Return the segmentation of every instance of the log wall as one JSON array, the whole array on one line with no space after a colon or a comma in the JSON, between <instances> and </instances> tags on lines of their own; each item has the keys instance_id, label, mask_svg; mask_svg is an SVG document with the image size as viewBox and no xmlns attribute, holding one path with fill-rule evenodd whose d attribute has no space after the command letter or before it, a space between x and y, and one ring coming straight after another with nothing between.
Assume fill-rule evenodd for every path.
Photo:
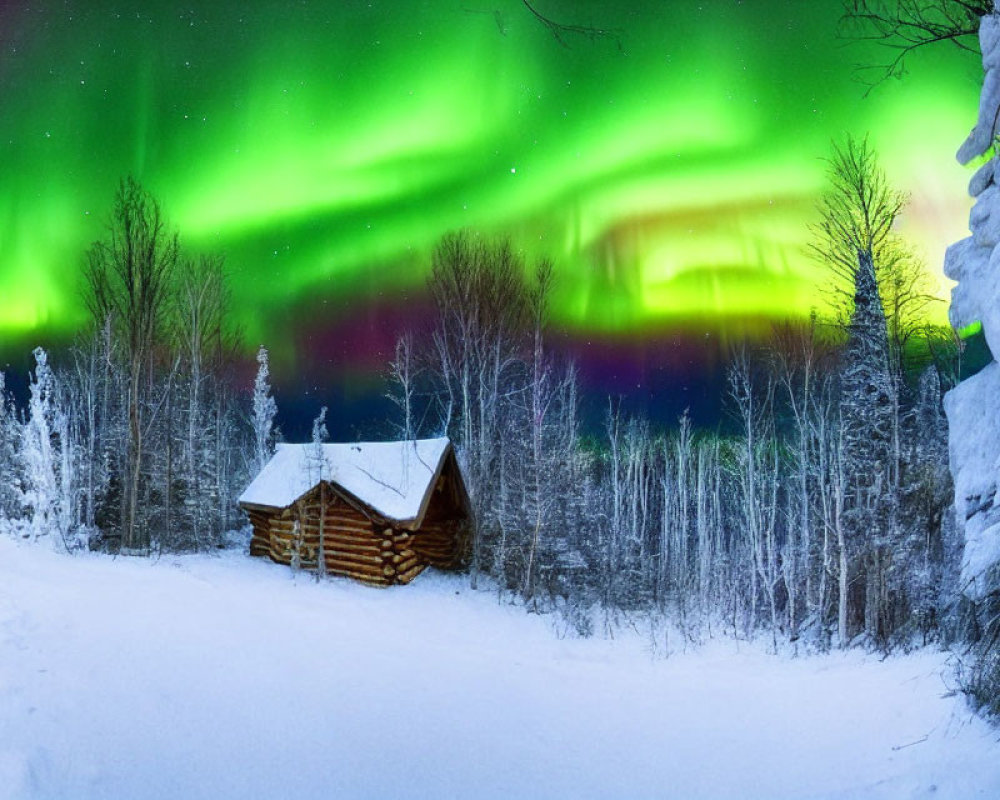
<instances>
[{"instance_id":1,"label":"log wall","mask_svg":"<svg viewBox=\"0 0 1000 800\"><path fill-rule=\"evenodd\" d=\"M449 454L449 459L433 491L413 548L434 567L445 569L452 569L462 566L466 555L466 533L467 527L464 508L456 481L457 470L453 454Z\"/></svg>"},{"instance_id":2,"label":"log wall","mask_svg":"<svg viewBox=\"0 0 1000 800\"><path fill-rule=\"evenodd\" d=\"M333 498L326 505L323 523L324 563L328 574L348 577L379 586L410 582L428 565L428 561L417 556L411 546L413 534L380 526L339 498ZM317 568L320 545L320 503L311 497L306 502L270 513L256 510L249 512L254 531L250 547L251 555L268 557L278 563L290 565L297 551L300 567L311 571Z\"/></svg>"},{"instance_id":3,"label":"log wall","mask_svg":"<svg viewBox=\"0 0 1000 800\"><path fill-rule=\"evenodd\" d=\"M454 483L444 471L432 494L420 529L412 532L395 528L389 523L370 517L336 494L334 486L326 486L323 519L324 563L328 574L348 577L379 586L409 583L428 566L450 569L462 566L465 555L465 514ZM317 569L320 536L321 494L318 489L303 500L285 509L246 509L253 528L249 555L267 557L278 563L290 565L297 551L301 568L311 570Z\"/></svg>"},{"instance_id":4,"label":"log wall","mask_svg":"<svg viewBox=\"0 0 1000 800\"><path fill-rule=\"evenodd\" d=\"M425 524L415 535L412 549L431 566L444 569L452 569L461 566L463 553L459 540L459 523L451 520Z\"/></svg>"}]
</instances>

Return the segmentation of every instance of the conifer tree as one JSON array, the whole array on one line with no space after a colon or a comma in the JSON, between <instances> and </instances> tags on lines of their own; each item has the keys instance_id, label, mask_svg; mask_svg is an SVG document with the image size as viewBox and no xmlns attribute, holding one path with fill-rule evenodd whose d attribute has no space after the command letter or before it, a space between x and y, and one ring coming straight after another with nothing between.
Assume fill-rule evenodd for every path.
<instances>
[{"instance_id":1,"label":"conifer tree","mask_svg":"<svg viewBox=\"0 0 1000 800\"><path fill-rule=\"evenodd\" d=\"M853 555L862 562L865 576L864 629L883 645L889 632L887 618L889 601L886 580L898 518L898 495L891 463L895 402L895 387L889 368L887 331L870 252L858 253L859 266L856 274L854 306L850 321L841 374L841 416L843 431L844 461L848 479L849 504L846 517L850 547L855 551Z\"/></svg>"},{"instance_id":2,"label":"conifer tree","mask_svg":"<svg viewBox=\"0 0 1000 800\"><path fill-rule=\"evenodd\" d=\"M310 483L319 485L318 502L318 551L316 555L316 581L326 576L325 545L325 522L327 502L326 486L325 482L328 478L323 444L328 438L328 431L326 425L327 406L324 406L313 423L309 460Z\"/></svg>"},{"instance_id":3,"label":"conifer tree","mask_svg":"<svg viewBox=\"0 0 1000 800\"><path fill-rule=\"evenodd\" d=\"M20 479L18 466L18 449L19 429L15 409L6 389L5 375L0 371L0 523L8 522L18 517L20 508L19 495Z\"/></svg>"},{"instance_id":4,"label":"conifer tree","mask_svg":"<svg viewBox=\"0 0 1000 800\"><path fill-rule=\"evenodd\" d=\"M254 455L253 474L258 474L270 459L274 452L273 422L277 412L276 403L271 393L269 369L269 357L267 349L262 345L257 352L258 369L254 385L252 420L254 435Z\"/></svg>"},{"instance_id":5,"label":"conifer tree","mask_svg":"<svg viewBox=\"0 0 1000 800\"><path fill-rule=\"evenodd\" d=\"M844 351L841 377L846 465L850 473L856 475L858 490L870 487L887 471L892 429L892 397L894 389L889 369L886 321L877 286L871 252L862 250L858 255L858 269L855 276L854 306L848 327L848 340Z\"/></svg>"},{"instance_id":6,"label":"conifer tree","mask_svg":"<svg viewBox=\"0 0 1000 800\"><path fill-rule=\"evenodd\" d=\"M886 317L878 286L879 267L898 262L898 244L891 229L906 200L903 195L890 187L867 140L848 140L844 147L836 148L830 171L831 186L820 205L822 218L813 247L841 281L848 317L840 377L841 385L840 414L842 430L842 455L847 490L844 519L846 536L841 561L852 574L841 577L841 637L846 636L845 611L851 610L869 635L884 646L889 632L889 604L887 576L891 563L891 543L898 537L899 453L899 380L890 367L890 347ZM844 589L863 574L864 597L843 598Z\"/></svg>"},{"instance_id":7,"label":"conifer tree","mask_svg":"<svg viewBox=\"0 0 1000 800\"><path fill-rule=\"evenodd\" d=\"M30 521L30 535L33 540L46 535L58 535L63 543L67 545L74 514L74 462L69 432L69 420L65 409L57 402L57 379L48 364L48 354L40 347L34 350L36 368L29 386L28 416L22 430L20 456L24 472L22 502Z\"/></svg>"}]
</instances>

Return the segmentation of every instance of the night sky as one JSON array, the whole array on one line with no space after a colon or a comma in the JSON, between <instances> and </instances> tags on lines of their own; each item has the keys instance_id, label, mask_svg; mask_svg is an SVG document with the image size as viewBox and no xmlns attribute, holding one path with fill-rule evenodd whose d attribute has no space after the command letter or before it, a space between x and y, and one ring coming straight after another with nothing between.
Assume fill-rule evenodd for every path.
<instances>
[{"instance_id":1,"label":"night sky","mask_svg":"<svg viewBox=\"0 0 1000 800\"><path fill-rule=\"evenodd\" d=\"M130 172L155 194L188 250L226 254L235 315L250 353L261 341L270 347L277 374L323 396L335 374L341 399L362 396L388 357L396 331L427 318L422 288L434 243L446 232L467 226L487 236L509 235L527 257L550 256L559 274L552 319L598 391L695 385L708 340L715 342L783 317L804 318L821 299L829 280L804 252L832 141L869 134L891 178L912 200L900 228L939 275L944 245L964 235L970 202L965 194L969 173L952 156L974 122L981 72L975 56L944 45L913 57L909 76L877 86L868 96L851 64L887 58L887 53L836 39L840 1L694 0L616 3L538 0L538 7L558 20L615 29L616 37L558 41L515 0L108 3L100 2L0 3L0 341L25 343L67 336L84 320L77 276L87 245L103 235L117 181Z\"/></svg>"}]
</instances>

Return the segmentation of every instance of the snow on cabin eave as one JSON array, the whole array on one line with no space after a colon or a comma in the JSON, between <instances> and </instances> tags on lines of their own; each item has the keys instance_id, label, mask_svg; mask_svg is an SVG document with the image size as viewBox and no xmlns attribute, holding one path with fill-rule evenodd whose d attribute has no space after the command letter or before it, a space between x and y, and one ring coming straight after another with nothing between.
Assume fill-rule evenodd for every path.
<instances>
[{"instance_id":1,"label":"snow on cabin eave","mask_svg":"<svg viewBox=\"0 0 1000 800\"><path fill-rule=\"evenodd\" d=\"M238 505L248 512L256 512L271 515L282 515L294 509L301 503L307 502L311 496L317 493L321 483L325 484L333 496L342 498L346 504L374 522L379 521L382 517L368 504L357 498L334 482L324 480L316 484L286 505L281 506L242 501L238 501Z\"/></svg>"},{"instance_id":2,"label":"snow on cabin eave","mask_svg":"<svg viewBox=\"0 0 1000 800\"><path fill-rule=\"evenodd\" d=\"M429 467L429 476L424 484L419 503L415 515L405 517L388 514L383 510L378 508L372 503L356 495L336 481L328 481L328 485L334 486L339 493L356 501L371 512L370 517L375 522L396 528L415 532L421 527L432 496L440 478L441 473L450 456L454 458L451 440L446 437L423 440L403 440L397 443L403 448L421 443L444 443L433 468L417 453L418 457L424 465ZM457 461L455 465L457 471Z\"/></svg>"},{"instance_id":3,"label":"snow on cabin eave","mask_svg":"<svg viewBox=\"0 0 1000 800\"><path fill-rule=\"evenodd\" d=\"M430 439L389 442L340 443L324 446L331 472L337 472L338 468L367 474L373 484L379 484L398 493L396 489L342 456L353 449L360 454L366 451L386 457L386 449L396 446L400 460L407 457L406 447L413 447L417 458L427 469L427 478L418 484L419 498L413 514L393 514L389 508L376 506L377 500L365 499L334 478L322 480L330 490L372 521L375 526L382 525L415 532L421 525L446 462L452 461L458 484L464 512L468 515L469 504L467 492L454 453L453 445L446 436ZM271 489L269 480L271 473L291 468L301 474L301 459L308 445L296 444L282 444L269 462L246 488L237 502L243 510L267 514L284 513L317 491L320 481L308 486L295 497L282 497L283 503L267 502L266 497L281 493L281 487ZM431 451L421 453L421 447ZM426 457L437 455L432 461ZM413 491L413 500L418 492ZM383 495L380 491L372 495Z\"/></svg>"},{"instance_id":4,"label":"snow on cabin eave","mask_svg":"<svg viewBox=\"0 0 1000 800\"><path fill-rule=\"evenodd\" d=\"M397 519L381 512L369 503L358 497L334 480L323 480L312 487L286 508L292 508L297 504L316 494L321 484L325 484L330 492L370 520L375 528L387 526L392 527L406 527L415 520L409 519Z\"/></svg>"},{"instance_id":5,"label":"snow on cabin eave","mask_svg":"<svg viewBox=\"0 0 1000 800\"><path fill-rule=\"evenodd\" d=\"M237 505L246 512L275 513L281 513L286 507L282 507L238 500Z\"/></svg>"}]
</instances>

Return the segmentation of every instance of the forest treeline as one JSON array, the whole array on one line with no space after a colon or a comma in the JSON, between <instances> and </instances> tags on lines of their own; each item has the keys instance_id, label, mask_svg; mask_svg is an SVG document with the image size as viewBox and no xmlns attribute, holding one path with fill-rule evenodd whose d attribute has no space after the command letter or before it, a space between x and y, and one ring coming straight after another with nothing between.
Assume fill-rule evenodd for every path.
<instances>
[{"instance_id":1,"label":"forest treeline","mask_svg":"<svg viewBox=\"0 0 1000 800\"><path fill-rule=\"evenodd\" d=\"M834 298L822 321L777 326L767 341L733 350L726 378L730 434L694 429L685 414L673 431L654 431L648 419L623 413L611 397L602 438L581 438L573 364L560 363L545 347L553 268L544 261L530 271L507 242L491 243L466 232L446 237L435 250L429 286L437 311L436 327L419 339L401 338L390 372L405 435L445 431L457 445L476 516L469 560L473 586L483 572L532 608L557 609L580 634L629 614L650 612L669 619L697 639L711 623L741 636L767 630L774 636L824 647L861 640L879 648L953 634L959 622L956 579L961 543L953 515L942 393L955 379L959 348L954 336L926 325L931 296L923 268L892 231L905 199L888 185L867 142L850 141L835 151L812 242L814 254L827 268Z\"/></svg>"},{"instance_id":2,"label":"forest treeline","mask_svg":"<svg viewBox=\"0 0 1000 800\"><path fill-rule=\"evenodd\" d=\"M883 648L957 635L959 535L953 516L942 393L954 379L959 349L954 338L924 325L929 298L922 269L892 232L904 199L888 186L866 142L849 142L831 159L830 182L812 238L814 253L828 269L837 300L807 323L777 325L768 340L733 350L726 381L730 433L695 429L685 414L670 431L659 431L610 397L602 436L582 435L575 368L549 348L549 305L556 273L548 261L530 267L510 244L463 231L445 237L435 249L427 288L436 310L433 326L401 337L388 370L389 394L397 405L400 437L448 434L456 448L474 510L467 565L473 587L490 585L533 610L551 611L578 635L644 616L668 621L696 641L718 627L739 636L768 635L821 648L858 642ZM131 554L212 548L243 523L234 499L273 449L275 406L270 394L266 350L259 353L256 386L241 380L222 258L188 255L149 194L130 178L120 185L106 238L89 248L82 277L91 324L54 368L38 349L26 409L16 410L6 393L0 403L0 518L13 535L52 538L70 550L84 546Z\"/></svg>"},{"instance_id":3,"label":"forest treeline","mask_svg":"<svg viewBox=\"0 0 1000 800\"><path fill-rule=\"evenodd\" d=\"M139 555L164 550L203 549L218 545L226 531L240 524L235 498L246 482L252 434L248 431L237 374L237 339L228 324L229 302L223 258L185 253L154 198L130 177L120 183L105 239L95 242L86 254L80 282L91 320L55 367L43 349L36 349L27 407L19 414L7 393L0 395L0 523L15 535L52 537L69 550L86 547Z\"/></svg>"}]
</instances>

